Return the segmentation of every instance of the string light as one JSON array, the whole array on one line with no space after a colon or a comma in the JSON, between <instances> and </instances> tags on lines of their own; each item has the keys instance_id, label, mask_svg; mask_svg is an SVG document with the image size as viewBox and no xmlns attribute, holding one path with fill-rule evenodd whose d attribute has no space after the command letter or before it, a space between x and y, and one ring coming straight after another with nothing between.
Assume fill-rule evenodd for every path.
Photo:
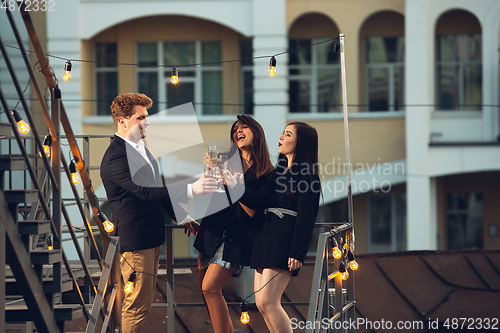
<instances>
[{"instance_id":1,"label":"string light","mask_svg":"<svg viewBox=\"0 0 500 333\"><path fill-rule=\"evenodd\" d=\"M52 138L50 134L49 134L45 136L43 144L43 147L45 155L48 158L50 158L51 154L51 148Z\"/></svg>"},{"instance_id":2,"label":"string light","mask_svg":"<svg viewBox=\"0 0 500 333\"><path fill-rule=\"evenodd\" d=\"M19 131L23 134L28 134L30 129L27 123L23 120L20 114L17 110L13 110L12 113L14 118L18 125Z\"/></svg>"},{"instance_id":3,"label":"string light","mask_svg":"<svg viewBox=\"0 0 500 333\"><path fill-rule=\"evenodd\" d=\"M359 268L359 264L356 261L353 253L351 252L353 251L349 251L348 253L349 267L353 270L357 270Z\"/></svg>"},{"instance_id":4,"label":"string light","mask_svg":"<svg viewBox=\"0 0 500 333\"><path fill-rule=\"evenodd\" d=\"M173 69L172 67L171 74L171 83L175 85L177 84L179 80L178 77L178 70L174 67Z\"/></svg>"},{"instance_id":5,"label":"string light","mask_svg":"<svg viewBox=\"0 0 500 333\"><path fill-rule=\"evenodd\" d=\"M268 74L272 77L274 77L276 74L276 68L275 70L276 64L276 60L274 56L272 56L269 64L270 68L268 72Z\"/></svg>"},{"instance_id":6,"label":"string light","mask_svg":"<svg viewBox=\"0 0 500 333\"><path fill-rule=\"evenodd\" d=\"M53 246L52 237L51 234L47 239L47 249L49 250L53 250Z\"/></svg>"},{"instance_id":7,"label":"string light","mask_svg":"<svg viewBox=\"0 0 500 333\"><path fill-rule=\"evenodd\" d=\"M250 317L248 311L247 305L245 301L244 300L241 304L241 314L240 319L241 323L246 324L248 324L250 321Z\"/></svg>"},{"instance_id":8,"label":"string light","mask_svg":"<svg viewBox=\"0 0 500 333\"><path fill-rule=\"evenodd\" d=\"M129 277L127 284L126 284L124 289L125 293L129 294L133 292L134 286L134 282L136 278L136 271L133 271Z\"/></svg>"},{"instance_id":9,"label":"string light","mask_svg":"<svg viewBox=\"0 0 500 333\"><path fill-rule=\"evenodd\" d=\"M76 168L76 165L74 161L71 161L69 167L71 175L72 183L76 185L77 184L78 184L80 180L79 179Z\"/></svg>"},{"instance_id":10,"label":"string light","mask_svg":"<svg viewBox=\"0 0 500 333\"><path fill-rule=\"evenodd\" d=\"M339 259L342 257L342 253L339 248L336 240L334 236L330 237L330 243L332 248L333 256L335 259Z\"/></svg>"},{"instance_id":11,"label":"string light","mask_svg":"<svg viewBox=\"0 0 500 333\"><path fill-rule=\"evenodd\" d=\"M65 81L69 81L71 78L71 73L72 65L70 61L68 60L65 65L64 70L65 72L63 76L63 80Z\"/></svg>"},{"instance_id":12,"label":"string light","mask_svg":"<svg viewBox=\"0 0 500 333\"><path fill-rule=\"evenodd\" d=\"M99 210L98 214L98 218L103 224L104 229L109 233L109 232L113 232L115 227L113 223L109 221L107 217L103 212Z\"/></svg>"},{"instance_id":13,"label":"string light","mask_svg":"<svg viewBox=\"0 0 500 333\"><path fill-rule=\"evenodd\" d=\"M347 280L349 278L349 274L345 267L344 263L340 263L339 266L339 271L341 274L342 281L343 280Z\"/></svg>"}]
</instances>

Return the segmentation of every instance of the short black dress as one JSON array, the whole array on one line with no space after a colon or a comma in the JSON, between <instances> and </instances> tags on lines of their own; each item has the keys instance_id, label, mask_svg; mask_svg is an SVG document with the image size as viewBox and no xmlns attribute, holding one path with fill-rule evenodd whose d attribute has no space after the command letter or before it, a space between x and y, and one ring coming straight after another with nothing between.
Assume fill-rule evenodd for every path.
<instances>
[{"instance_id":1,"label":"short black dress","mask_svg":"<svg viewBox=\"0 0 500 333\"><path fill-rule=\"evenodd\" d=\"M257 212L251 217L247 214L238 202L234 203L230 202L230 206L218 212L208 216L201 221L198 234L194 243L194 247L200 252L198 260L199 269L207 268L212 263L216 263L226 268L232 272L234 276L239 276L242 266L250 266L251 260L252 250L256 232L261 224L262 212ZM253 191L257 192L261 191L266 181L267 177L265 176L257 178L254 169L253 165L244 173L245 187ZM225 194L213 194L216 195L227 195Z\"/></svg>"},{"instance_id":2,"label":"short black dress","mask_svg":"<svg viewBox=\"0 0 500 333\"><path fill-rule=\"evenodd\" d=\"M288 258L295 258L303 263L307 254L319 208L320 186L318 174L290 176L287 171L283 173L274 172L267 183L265 192L257 194L247 191L240 201L252 209L258 206L266 213L263 219L263 224L256 236L252 254L251 268L275 268L288 270ZM298 275L299 269L292 271L292 276ZM295 183L295 187L290 185L290 180Z\"/></svg>"}]
</instances>

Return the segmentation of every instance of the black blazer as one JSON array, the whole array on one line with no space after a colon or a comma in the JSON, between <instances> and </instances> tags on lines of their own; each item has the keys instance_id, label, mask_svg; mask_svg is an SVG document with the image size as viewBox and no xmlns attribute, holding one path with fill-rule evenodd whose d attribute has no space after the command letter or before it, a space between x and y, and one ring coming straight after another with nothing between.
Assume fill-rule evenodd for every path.
<instances>
[{"instance_id":1,"label":"black blazer","mask_svg":"<svg viewBox=\"0 0 500 333\"><path fill-rule=\"evenodd\" d=\"M251 217L246 213L238 202L234 203L230 202L230 206L218 212L203 218L194 245L197 250L209 256L213 256L220 245L224 242L223 260L249 267L251 258L252 251L256 230L261 224L261 215L258 211ZM257 178L254 172L254 168L250 167L244 174L246 188L251 189L257 193L265 184L267 177L265 176ZM215 194L214 195L225 195L227 194Z\"/></svg>"},{"instance_id":2,"label":"black blazer","mask_svg":"<svg viewBox=\"0 0 500 333\"><path fill-rule=\"evenodd\" d=\"M121 138L115 135L104 155L101 164L100 173L103 184L105 188L111 210L111 221L115 223L117 236L120 236L120 252L127 252L152 248L162 245L165 240L165 217L163 211L165 210L172 219L176 220L171 200L171 196L177 211L178 202L187 202L187 186L169 187L171 194L163 184L157 163L151 153L146 149L147 154L155 170L155 176L150 166L138 152ZM183 216L177 216L178 220L183 220L187 214Z\"/></svg>"},{"instance_id":3,"label":"black blazer","mask_svg":"<svg viewBox=\"0 0 500 333\"><path fill-rule=\"evenodd\" d=\"M294 258L300 261L304 262L310 243L319 208L320 182L318 175L303 175L298 175L292 178L297 187L290 193L286 193L290 185L290 180L286 174L282 175L275 172L271 175L264 191L257 193L247 190L240 201L249 207L257 209L274 208L284 208L297 212L297 216L285 215L281 218L272 212L264 215L262 227L256 236L251 261L251 268L277 268L288 270L288 258ZM294 270L291 275L296 276L300 270Z\"/></svg>"}]
</instances>

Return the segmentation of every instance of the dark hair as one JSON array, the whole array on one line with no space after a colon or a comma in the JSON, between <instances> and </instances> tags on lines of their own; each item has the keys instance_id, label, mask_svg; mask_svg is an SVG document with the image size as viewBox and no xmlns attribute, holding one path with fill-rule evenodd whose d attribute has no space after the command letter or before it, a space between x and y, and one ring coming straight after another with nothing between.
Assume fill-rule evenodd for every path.
<instances>
[{"instance_id":1,"label":"dark hair","mask_svg":"<svg viewBox=\"0 0 500 333\"><path fill-rule=\"evenodd\" d=\"M149 97L144 94L138 93L127 93L119 95L115 98L110 107L113 120L116 126L119 118L129 118L133 115L132 110L133 106L137 105L144 106L148 109L152 106L153 102Z\"/></svg>"},{"instance_id":2,"label":"dark hair","mask_svg":"<svg viewBox=\"0 0 500 333\"><path fill-rule=\"evenodd\" d=\"M295 127L296 141L295 151L289 172L287 174L287 179L294 177L304 176L308 175L312 182L314 175L319 176L318 161L318 134L316 129L308 124L303 122L290 122L287 126L293 125ZM282 175L285 173L288 166L288 160L286 156L281 153L278 158L277 166L276 167L278 175ZM290 194L295 191L295 188L288 188L287 193ZM321 192L321 183L319 189ZM293 187L294 182L291 183Z\"/></svg>"},{"instance_id":3,"label":"dark hair","mask_svg":"<svg viewBox=\"0 0 500 333\"><path fill-rule=\"evenodd\" d=\"M251 117L247 115L237 115L238 120L234 122L231 128L230 135L230 139L233 143L233 135L235 131L235 127L238 121L247 125L251 131L253 135L253 140L250 149L250 160L255 166L255 172L257 177L268 174L274 170L274 168L270 160L269 153L265 137L264 131L260 124L255 120Z\"/></svg>"}]
</instances>

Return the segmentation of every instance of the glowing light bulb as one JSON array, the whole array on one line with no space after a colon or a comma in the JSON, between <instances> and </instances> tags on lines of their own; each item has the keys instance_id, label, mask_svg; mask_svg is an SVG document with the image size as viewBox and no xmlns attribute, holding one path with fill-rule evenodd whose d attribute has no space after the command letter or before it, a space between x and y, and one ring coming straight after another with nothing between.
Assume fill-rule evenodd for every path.
<instances>
[{"instance_id":1,"label":"glowing light bulb","mask_svg":"<svg viewBox=\"0 0 500 333\"><path fill-rule=\"evenodd\" d=\"M65 72L63 76L63 80L65 81L69 81L71 78L71 72L72 66L70 61L68 60L65 65L65 69L64 67Z\"/></svg>"},{"instance_id":2,"label":"glowing light bulb","mask_svg":"<svg viewBox=\"0 0 500 333\"><path fill-rule=\"evenodd\" d=\"M241 314L240 319L241 323L246 324L247 324L250 322L250 318L247 307L246 303L242 303L241 308Z\"/></svg>"},{"instance_id":3,"label":"glowing light bulb","mask_svg":"<svg viewBox=\"0 0 500 333\"><path fill-rule=\"evenodd\" d=\"M136 271L133 271L131 275L129 277L127 284L126 284L124 289L125 293L129 294L133 292L134 287L134 283L136 276Z\"/></svg>"},{"instance_id":4,"label":"glowing light bulb","mask_svg":"<svg viewBox=\"0 0 500 333\"><path fill-rule=\"evenodd\" d=\"M49 250L53 250L53 245L52 238L50 235L49 238L47 240L47 249Z\"/></svg>"},{"instance_id":5,"label":"glowing light bulb","mask_svg":"<svg viewBox=\"0 0 500 333\"><path fill-rule=\"evenodd\" d=\"M104 229L108 232L110 232L114 231L114 224L108 220L106 220L103 224Z\"/></svg>"},{"instance_id":6,"label":"glowing light bulb","mask_svg":"<svg viewBox=\"0 0 500 333\"><path fill-rule=\"evenodd\" d=\"M51 154L51 145L52 139L50 134L46 136L45 136L43 144L43 148L45 156L48 158L50 158Z\"/></svg>"},{"instance_id":7,"label":"glowing light bulb","mask_svg":"<svg viewBox=\"0 0 500 333\"><path fill-rule=\"evenodd\" d=\"M339 271L341 275L342 280L347 280L349 276L348 270L347 272L345 265L343 264L345 263L341 263L339 266Z\"/></svg>"},{"instance_id":8,"label":"glowing light bulb","mask_svg":"<svg viewBox=\"0 0 500 333\"><path fill-rule=\"evenodd\" d=\"M353 254L350 250L348 253L349 267L353 270L357 270L359 267L358 263L357 263Z\"/></svg>"},{"instance_id":9,"label":"glowing light bulb","mask_svg":"<svg viewBox=\"0 0 500 333\"><path fill-rule=\"evenodd\" d=\"M77 184L78 184L80 180L79 179L76 168L76 165L74 161L71 161L69 167L71 174L72 183L76 185Z\"/></svg>"},{"instance_id":10,"label":"glowing light bulb","mask_svg":"<svg viewBox=\"0 0 500 333\"><path fill-rule=\"evenodd\" d=\"M13 116L18 125L19 130L22 134L26 134L29 133L30 129L28 125L22 118L20 114L17 110L13 110Z\"/></svg>"},{"instance_id":11,"label":"glowing light bulb","mask_svg":"<svg viewBox=\"0 0 500 333\"><path fill-rule=\"evenodd\" d=\"M175 85L177 84L179 80L178 77L178 70L174 67L173 69L172 67L171 74L171 83Z\"/></svg>"},{"instance_id":12,"label":"glowing light bulb","mask_svg":"<svg viewBox=\"0 0 500 333\"><path fill-rule=\"evenodd\" d=\"M112 222L110 222L106 215L101 211L100 210L98 214L98 218L103 224L103 228L104 226L105 231L110 232L114 231L115 226L114 225Z\"/></svg>"},{"instance_id":13,"label":"glowing light bulb","mask_svg":"<svg viewBox=\"0 0 500 333\"><path fill-rule=\"evenodd\" d=\"M333 257L336 259L340 259L342 257L342 253L339 249L338 246L336 246L332 249L333 253Z\"/></svg>"},{"instance_id":14,"label":"glowing light bulb","mask_svg":"<svg viewBox=\"0 0 500 333\"><path fill-rule=\"evenodd\" d=\"M272 77L274 77L276 74L276 68L275 70L276 64L276 60L274 56L270 59L270 65L269 63L270 68L268 72L268 74Z\"/></svg>"}]
</instances>

